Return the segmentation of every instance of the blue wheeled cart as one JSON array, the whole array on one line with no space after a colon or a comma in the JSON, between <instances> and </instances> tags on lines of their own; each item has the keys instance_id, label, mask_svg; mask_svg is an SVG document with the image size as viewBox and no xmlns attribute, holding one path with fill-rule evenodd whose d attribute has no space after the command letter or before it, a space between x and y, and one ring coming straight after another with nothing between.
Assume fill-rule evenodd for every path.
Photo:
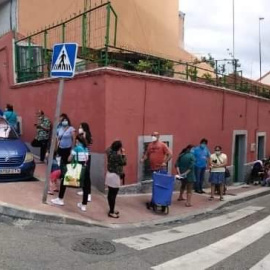
<instances>
[{"instance_id":1,"label":"blue wheeled cart","mask_svg":"<svg viewBox=\"0 0 270 270\"><path fill-rule=\"evenodd\" d=\"M153 208L154 212L161 210L163 213L168 214L169 212L169 207L171 204L172 197L174 186L174 176L171 175L163 172L154 172L153 175L152 195L152 199L150 203L146 204L148 209Z\"/></svg>"}]
</instances>

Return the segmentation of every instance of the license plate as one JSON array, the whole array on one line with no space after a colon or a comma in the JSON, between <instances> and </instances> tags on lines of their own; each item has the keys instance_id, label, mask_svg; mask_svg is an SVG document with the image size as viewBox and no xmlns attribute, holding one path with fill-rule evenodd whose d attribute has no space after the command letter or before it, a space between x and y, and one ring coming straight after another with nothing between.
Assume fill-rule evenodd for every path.
<instances>
[{"instance_id":1,"label":"license plate","mask_svg":"<svg viewBox=\"0 0 270 270\"><path fill-rule=\"evenodd\" d=\"M0 174L20 174L21 173L21 169L0 169Z\"/></svg>"}]
</instances>

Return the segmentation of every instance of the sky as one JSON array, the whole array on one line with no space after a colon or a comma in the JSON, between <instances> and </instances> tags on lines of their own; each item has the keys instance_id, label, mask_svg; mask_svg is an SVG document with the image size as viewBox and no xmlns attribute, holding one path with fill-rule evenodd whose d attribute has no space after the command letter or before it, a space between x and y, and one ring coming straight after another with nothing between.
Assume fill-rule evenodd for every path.
<instances>
[{"instance_id":1,"label":"sky","mask_svg":"<svg viewBox=\"0 0 270 270\"><path fill-rule=\"evenodd\" d=\"M185 49L199 57L205 56L209 53L218 60L231 58L230 53L232 54L233 50L233 0L179 0L180 10L185 13ZM260 21L261 37L261 42L262 76L270 70L270 0L234 0L235 35L235 58L240 60L241 65L240 70L243 70L243 76L254 79L260 78L259 51L259 16L265 19Z\"/></svg>"}]
</instances>

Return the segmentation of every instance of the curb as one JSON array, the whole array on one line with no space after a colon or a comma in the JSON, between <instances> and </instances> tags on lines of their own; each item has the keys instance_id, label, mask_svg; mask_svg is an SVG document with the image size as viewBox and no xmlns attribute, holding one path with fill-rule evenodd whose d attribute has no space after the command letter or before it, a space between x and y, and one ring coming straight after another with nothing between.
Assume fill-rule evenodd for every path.
<instances>
[{"instance_id":1,"label":"curb","mask_svg":"<svg viewBox=\"0 0 270 270\"><path fill-rule=\"evenodd\" d=\"M268 190L255 193L256 194L250 194L239 198L235 197L233 199L226 201L221 202L217 205L213 207L209 207L205 209L201 210L195 211L192 213L186 214L176 217L167 218L161 219L157 221L144 222L136 223L130 225L124 224L122 224L122 228L126 227L130 227L155 226L173 224L173 223L189 221L195 218L202 217L213 212L213 211L220 210L226 207L239 204L246 201L265 196L270 194L270 189L268 189Z\"/></svg>"},{"instance_id":2,"label":"curb","mask_svg":"<svg viewBox=\"0 0 270 270\"><path fill-rule=\"evenodd\" d=\"M91 220L86 220L74 218L65 215L57 214L50 214L40 211L35 211L18 207L13 205L0 202L0 215L18 219L32 220L40 222L54 223L61 224L76 225L88 227L112 228L113 226L109 224L107 225L100 222L95 222Z\"/></svg>"},{"instance_id":3,"label":"curb","mask_svg":"<svg viewBox=\"0 0 270 270\"><path fill-rule=\"evenodd\" d=\"M239 198L236 197L230 200L218 203L219 205L201 210L196 211L192 213L162 219L154 221L148 221L130 224L105 224L101 222L90 220L75 218L60 214L50 214L40 211L35 211L18 207L14 205L8 204L0 201L0 215L6 216L17 219L33 220L35 221L52 223L83 226L88 227L113 228L126 228L152 226L171 224L179 222L189 221L195 218L202 217L214 211L222 209L226 207L239 204L243 202L251 200L256 198L265 196L270 194L270 189L264 191L258 192L254 194L243 195Z\"/></svg>"}]
</instances>

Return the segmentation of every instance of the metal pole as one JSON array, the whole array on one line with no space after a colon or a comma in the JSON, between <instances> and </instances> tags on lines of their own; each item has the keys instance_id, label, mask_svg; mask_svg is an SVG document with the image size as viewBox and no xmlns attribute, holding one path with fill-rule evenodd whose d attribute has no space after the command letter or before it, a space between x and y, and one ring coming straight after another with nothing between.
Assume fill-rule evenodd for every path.
<instances>
[{"instance_id":1,"label":"metal pole","mask_svg":"<svg viewBox=\"0 0 270 270\"><path fill-rule=\"evenodd\" d=\"M86 51L87 43L87 15L85 12L82 17L82 55L84 55Z\"/></svg>"},{"instance_id":2,"label":"metal pole","mask_svg":"<svg viewBox=\"0 0 270 270\"><path fill-rule=\"evenodd\" d=\"M215 68L216 82L217 87L218 85L218 60L215 60Z\"/></svg>"},{"instance_id":3,"label":"metal pole","mask_svg":"<svg viewBox=\"0 0 270 270\"><path fill-rule=\"evenodd\" d=\"M260 71L260 75L259 82L261 83L262 72L261 71L261 33L260 24L261 20L265 19L261 17L259 19L259 59Z\"/></svg>"},{"instance_id":4,"label":"metal pole","mask_svg":"<svg viewBox=\"0 0 270 270\"><path fill-rule=\"evenodd\" d=\"M110 40L110 21L111 5L109 1L106 8L107 10L107 17L106 28L105 45L105 66L108 66L108 48Z\"/></svg>"},{"instance_id":5,"label":"metal pole","mask_svg":"<svg viewBox=\"0 0 270 270\"><path fill-rule=\"evenodd\" d=\"M45 205L47 202L47 195L49 184L51 171L53 158L54 152L55 151L56 137L57 127L59 119L61 106L63 93L64 87L64 79L60 79L58 94L57 99L53 128L51 141L49 157L47 169L43 195L42 200L42 201Z\"/></svg>"},{"instance_id":6,"label":"metal pole","mask_svg":"<svg viewBox=\"0 0 270 270\"><path fill-rule=\"evenodd\" d=\"M237 65L238 59L233 59L234 73L234 88L236 91L237 81Z\"/></svg>"},{"instance_id":7,"label":"metal pole","mask_svg":"<svg viewBox=\"0 0 270 270\"><path fill-rule=\"evenodd\" d=\"M232 5L233 3L233 50L232 54L234 55L232 55L234 60L235 56L235 10L234 6L235 8L234 4L234 0L233 1Z\"/></svg>"},{"instance_id":8,"label":"metal pole","mask_svg":"<svg viewBox=\"0 0 270 270\"><path fill-rule=\"evenodd\" d=\"M65 28L66 26L64 22L62 25L62 41L64 44L65 40Z\"/></svg>"}]
</instances>

